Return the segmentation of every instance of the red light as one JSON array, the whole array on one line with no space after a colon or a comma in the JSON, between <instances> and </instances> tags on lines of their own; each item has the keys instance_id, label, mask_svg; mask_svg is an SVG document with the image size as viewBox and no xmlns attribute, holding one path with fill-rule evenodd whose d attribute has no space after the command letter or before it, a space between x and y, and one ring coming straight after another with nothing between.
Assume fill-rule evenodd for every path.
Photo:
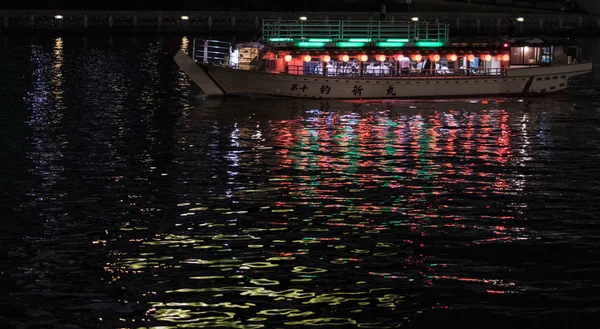
<instances>
[{"instance_id":1,"label":"red light","mask_svg":"<svg viewBox=\"0 0 600 329\"><path fill-rule=\"evenodd\" d=\"M508 48L509 46L509 44L508 43L504 43L503 46L504 48Z\"/></svg>"}]
</instances>

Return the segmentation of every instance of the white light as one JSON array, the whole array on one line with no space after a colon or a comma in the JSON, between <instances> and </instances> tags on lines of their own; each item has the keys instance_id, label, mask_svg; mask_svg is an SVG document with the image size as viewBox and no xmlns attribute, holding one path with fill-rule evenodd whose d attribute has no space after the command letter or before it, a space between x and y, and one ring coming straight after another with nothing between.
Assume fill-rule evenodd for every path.
<instances>
[{"instance_id":1,"label":"white light","mask_svg":"<svg viewBox=\"0 0 600 329\"><path fill-rule=\"evenodd\" d=\"M417 22L415 21L419 21L419 18L417 17L412 17L411 20Z\"/></svg>"},{"instance_id":2,"label":"white light","mask_svg":"<svg viewBox=\"0 0 600 329\"><path fill-rule=\"evenodd\" d=\"M524 50L526 53L529 49L529 47L527 46L526 47L525 45Z\"/></svg>"},{"instance_id":3,"label":"white light","mask_svg":"<svg viewBox=\"0 0 600 329\"><path fill-rule=\"evenodd\" d=\"M181 16L181 20L189 20L189 16Z\"/></svg>"},{"instance_id":4,"label":"white light","mask_svg":"<svg viewBox=\"0 0 600 329\"><path fill-rule=\"evenodd\" d=\"M55 15L55 19L63 19L63 16L61 15Z\"/></svg>"},{"instance_id":5,"label":"white light","mask_svg":"<svg viewBox=\"0 0 600 329\"><path fill-rule=\"evenodd\" d=\"M517 21L522 22L524 21L524 18L523 17L519 17L518 16Z\"/></svg>"},{"instance_id":6,"label":"white light","mask_svg":"<svg viewBox=\"0 0 600 329\"><path fill-rule=\"evenodd\" d=\"M303 21L307 20L307 17L306 16L302 16L298 18Z\"/></svg>"}]
</instances>

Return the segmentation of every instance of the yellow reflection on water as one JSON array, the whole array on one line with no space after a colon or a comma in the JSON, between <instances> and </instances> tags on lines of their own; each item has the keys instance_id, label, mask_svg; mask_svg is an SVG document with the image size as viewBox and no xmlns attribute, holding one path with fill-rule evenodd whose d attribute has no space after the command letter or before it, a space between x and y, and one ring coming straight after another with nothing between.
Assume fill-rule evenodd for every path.
<instances>
[{"instance_id":1,"label":"yellow reflection on water","mask_svg":"<svg viewBox=\"0 0 600 329\"><path fill-rule=\"evenodd\" d=\"M185 36L181 38L181 49L184 53L188 54L189 43L189 39Z\"/></svg>"},{"instance_id":2,"label":"yellow reflection on water","mask_svg":"<svg viewBox=\"0 0 600 329\"><path fill-rule=\"evenodd\" d=\"M459 273L469 266L439 250L520 241L531 237L514 223L516 206L498 207L499 201L488 201L490 195L502 196L517 192L519 181L506 168L514 164L511 118L507 110L494 109L477 111L456 110L421 112L364 111L313 111L282 120L257 123L254 118L215 124L220 132L199 134L207 140L185 141L187 145L211 144L208 148L192 154L195 160L213 151L222 171L198 176L206 180L194 187L182 186L181 199L172 202L176 224L167 219L146 229L118 231L118 237L138 246L138 254L129 250L106 268L126 270L118 275L131 276L153 273L158 292L143 301L155 309L146 319L176 323L176 327L230 327L234 328L302 326L378 328L397 327L426 310L451 307L442 303L436 304L414 292L433 287L468 283L484 294L518 291L516 282L498 280L493 272ZM378 321L365 315L378 312L393 315L393 323ZM213 192L205 194L206 182L216 185Z\"/></svg>"}]
</instances>

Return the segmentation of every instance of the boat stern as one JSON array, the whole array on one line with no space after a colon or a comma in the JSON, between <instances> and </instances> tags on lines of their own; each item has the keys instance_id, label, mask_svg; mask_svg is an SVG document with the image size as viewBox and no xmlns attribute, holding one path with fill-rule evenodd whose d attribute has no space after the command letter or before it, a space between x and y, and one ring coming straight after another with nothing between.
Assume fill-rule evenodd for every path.
<instances>
[{"instance_id":1,"label":"boat stern","mask_svg":"<svg viewBox=\"0 0 600 329\"><path fill-rule=\"evenodd\" d=\"M554 92L568 88L569 78L586 74L591 72L593 68L593 62L585 62L583 63L569 64L553 66L529 68L521 68L508 70L507 76L510 78L525 78L528 80L523 91L525 93L549 93Z\"/></svg>"}]
</instances>

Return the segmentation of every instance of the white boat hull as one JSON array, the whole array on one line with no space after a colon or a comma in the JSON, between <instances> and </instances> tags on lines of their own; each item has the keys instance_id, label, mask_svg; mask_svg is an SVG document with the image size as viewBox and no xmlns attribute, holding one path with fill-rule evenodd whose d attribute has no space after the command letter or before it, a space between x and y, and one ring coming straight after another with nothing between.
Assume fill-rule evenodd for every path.
<instances>
[{"instance_id":1,"label":"white boat hull","mask_svg":"<svg viewBox=\"0 0 600 329\"><path fill-rule=\"evenodd\" d=\"M174 57L180 67L204 92L206 96L237 95L280 96L302 98L349 99L415 98L462 97L467 96L537 94L551 93L566 89L571 77L591 72L593 63L587 63L531 68L510 69L505 76L456 77L448 76L409 78L368 78L289 75L240 70L224 67L196 63L180 50Z\"/></svg>"}]
</instances>

